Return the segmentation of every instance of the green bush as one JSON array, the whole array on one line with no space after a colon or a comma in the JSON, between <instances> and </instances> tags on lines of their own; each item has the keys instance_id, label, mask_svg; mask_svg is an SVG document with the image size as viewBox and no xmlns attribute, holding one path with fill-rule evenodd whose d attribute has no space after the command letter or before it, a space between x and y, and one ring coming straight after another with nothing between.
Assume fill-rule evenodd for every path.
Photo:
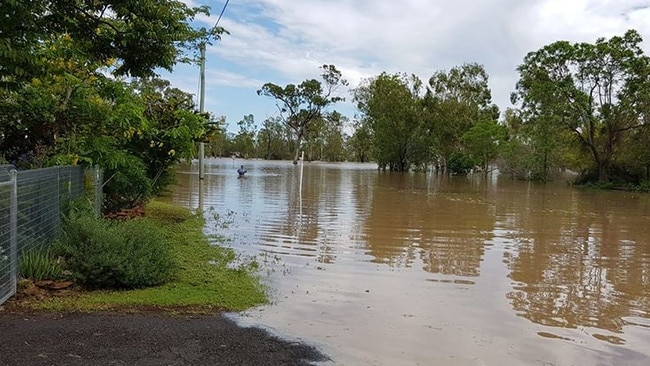
<instances>
[{"instance_id":1,"label":"green bush","mask_svg":"<svg viewBox=\"0 0 650 366\"><path fill-rule=\"evenodd\" d=\"M104 172L104 184L103 188L104 200L104 212L112 212L126 208L130 208L134 205L151 197L152 193L152 182L148 176L145 162L134 156L128 155L121 158L121 164L114 169L106 169Z\"/></svg>"},{"instance_id":2,"label":"green bush","mask_svg":"<svg viewBox=\"0 0 650 366\"><path fill-rule=\"evenodd\" d=\"M467 154L458 152L460 153L453 153L450 158L448 162L448 167L449 171L453 174L460 175L464 175L468 174L475 165Z\"/></svg>"},{"instance_id":3,"label":"green bush","mask_svg":"<svg viewBox=\"0 0 650 366\"><path fill-rule=\"evenodd\" d=\"M98 218L83 213L79 214L72 213L65 222L62 237L55 246L57 253L65 258L67 268L73 272L79 283L91 288L124 289L148 287L162 284L172 279L175 268L170 246L161 229L149 220L144 219L116 222Z\"/></svg>"},{"instance_id":4,"label":"green bush","mask_svg":"<svg viewBox=\"0 0 650 366\"><path fill-rule=\"evenodd\" d=\"M38 249L30 249L22 252L19 261L19 272L21 277L35 281L52 280L63 278L63 269L60 263L54 259L49 250Z\"/></svg>"},{"instance_id":5,"label":"green bush","mask_svg":"<svg viewBox=\"0 0 650 366\"><path fill-rule=\"evenodd\" d=\"M187 220L192 216L190 211L186 208L172 205L156 201L151 201L145 205L145 212L146 216L155 219L170 223L179 223Z\"/></svg>"}]
</instances>

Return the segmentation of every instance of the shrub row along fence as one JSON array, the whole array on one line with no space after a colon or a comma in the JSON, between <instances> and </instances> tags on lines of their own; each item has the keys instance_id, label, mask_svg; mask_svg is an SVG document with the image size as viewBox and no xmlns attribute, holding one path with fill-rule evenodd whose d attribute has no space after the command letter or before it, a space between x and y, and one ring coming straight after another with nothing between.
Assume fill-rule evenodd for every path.
<instances>
[{"instance_id":1,"label":"shrub row along fence","mask_svg":"<svg viewBox=\"0 0 650 366\"><path fill-rule=\"evenodd\" d=\"M62 211L70 200L80 196L84 193L85 170L78 166L68 166L19 171L14 170L13 166L2 165L0 169L0 305L16 292L19 273L20 254L33 249L46 249L59 236ZM98 180L100 176L99 172L94 170L92 186L99 187ZM101 197L101 193L94 196Z\"/></svg>"}]
</instances>

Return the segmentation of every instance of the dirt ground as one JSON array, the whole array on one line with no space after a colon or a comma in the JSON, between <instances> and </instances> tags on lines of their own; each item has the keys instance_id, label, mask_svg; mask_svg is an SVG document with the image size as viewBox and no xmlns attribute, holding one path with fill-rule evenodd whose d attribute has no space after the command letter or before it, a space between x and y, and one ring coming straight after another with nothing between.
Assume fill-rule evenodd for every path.
<instances>
[{"instance_id":1,"label":"dirt ground","mask_svg":"<svg viewBox=\"0 0 650 366\"><path fill-rule=\"evenodd\" d=\"M220 315L196 316L180 316L148 314L23 314L0 310L0 366L105 365L169 366L184 365L309 365L319 361L327 361L326 357L311 346L279 339L260 329L239 327L235 323Z\"/></svg>"}]
</instances>

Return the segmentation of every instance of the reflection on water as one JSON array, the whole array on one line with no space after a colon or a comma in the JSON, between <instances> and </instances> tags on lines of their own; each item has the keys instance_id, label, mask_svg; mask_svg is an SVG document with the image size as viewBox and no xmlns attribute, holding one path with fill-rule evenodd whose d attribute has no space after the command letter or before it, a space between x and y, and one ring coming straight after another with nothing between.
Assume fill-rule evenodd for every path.
<instances>
[{"instance_id":1,"label":"reflection on water","mask_svg":"<svg viewBox=\"0 0 650 366\"><path fill-rule=\"evenodd\" d=\"M209 159L204 182L199 181L195 166L181 166L172 202L228 217L229 230L220 230L214 217L207 215L207 231L226 235L227 243L244 253L270 259L268 281L274 289L275 304L246 313L239 321L268 327L284 335L301 338L321 345L337 364L399 365L428 364L463 365L502 364L621 364L648 365L650 361L647 345L650 340L650 195L573 189L564 184L538 185L488 177L444 177L414 173L400 174L375 171L374 165L305 163L301 191L299 169L288 162L237 161ZM242 162L249 171L245 179L237 179L236 169Z\"/></svg>"},{"instance_id":2,"label":"reflection on water","mask_svg":"<svg viewBox=\"0 0 650 366\"><path fill-rule=\"evenodd\" d=\"M519 314L539 324L568 328L593 327L618 333L614 339L616 344L624 342L624 327L628 324L627 317L647 316L650 309L650 225L647 198L621 193L585 192L574 192L569 196L562 198L541 195L533 202L515 203L515 207L529 206L525 209L515 209L505 214L512 217L512 228L521 239L509 258L510 277L515 281L514 289L508 295Z\"/></svg>"},{"instance_id":3,"label":"reflection on water","mask_svg":"<svg viewBox=\"0 0 650 366\"><path fill-rule=\"evenodd\" d=\"M485 245L485 241L491 238L494 219L485 200L483 193L478 193L475 187L465 178L447 178L447 185L442 184L442 179L421 174L410 174L377 173L372 184L373 193L371 203L367 208L368 216L363 225L367 247L375 262L409 266L416 255L424 264L423 269L428 272L446 275L467 276L477 276ZM454 191L446 191L443 187L454 185Z\"/></svg>"}]
</instances>

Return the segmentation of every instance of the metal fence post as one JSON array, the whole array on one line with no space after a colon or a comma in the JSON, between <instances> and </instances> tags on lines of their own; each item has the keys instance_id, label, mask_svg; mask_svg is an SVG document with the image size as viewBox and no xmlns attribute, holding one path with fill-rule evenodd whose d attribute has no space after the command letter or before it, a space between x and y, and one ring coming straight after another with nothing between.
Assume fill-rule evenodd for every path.
<instances>
[{"instance_id":1,"label":"metal fence post","mask_svg":"<svg viewBox=\"0 0 650 366\"><path fill-rule=\"evenodd\" d=\"M9 173L9 174L12 187L10 197L10 224L9 229L10 239L9 243L10 251L9 257L10 267L11 294L15 294L17 289L18 266L17 245L18 241L17 236L18 202L17 198L18 194L17 175L17 171L13 168Z\"/></svg>"},{"instance_id":2,"label":"metal fence post","mask_svg":"<svg viewBox=\"0 0 650 366\"><path fill-rule=\"evenodd\" d=\"M93 173L93 177L94 183L93 181L94 191L94 212L97 218L101 215L102 199L102 181L101 170L99 166L95 165Z\"/></svg>"}]
</instances>

